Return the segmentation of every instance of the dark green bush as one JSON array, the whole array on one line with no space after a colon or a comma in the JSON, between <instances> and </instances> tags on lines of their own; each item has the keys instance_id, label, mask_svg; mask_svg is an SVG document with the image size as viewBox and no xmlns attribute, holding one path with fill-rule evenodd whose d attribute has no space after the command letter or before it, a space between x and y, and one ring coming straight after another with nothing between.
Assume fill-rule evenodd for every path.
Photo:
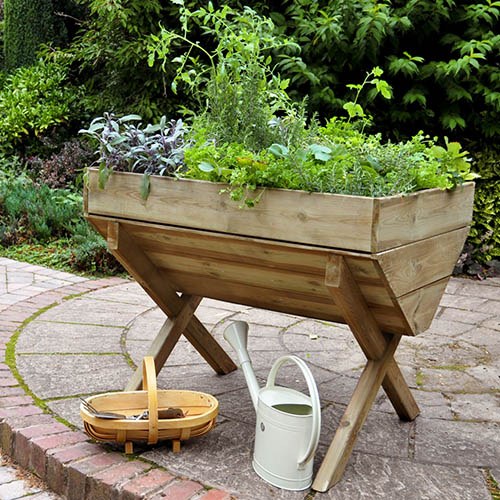
<instances>
[{"instance_id":1,"label":"dark green bush","mask_svg":"<svg viewBox=\"0 0 500 500\"><path fill-rule=\"evenodd\" d=\"M300 55L279 55L281 72L290 76L292 85L298 95L310 94L312 108L322 113L330 113L340 109L346 98L344 91L346 82L359 81L361 75L374 64L382 67L394 90L394 99L389 102L382 100L372 100L373 96L368 95L362 104L372 111L377 128L399 135L410 135L422 129L427 132L441 134L445 132L456 137L487 140L500 132L500 73L498 67L500 36L495 28L500 16L500 2L491 0L473 1L418 0L389 2L372 0L351 1L347 0L289 0L284 2L260 2L261 8L269 11L281 31L295 38L303 48Z\"/></svg>"},{"instance_id":2,"label":"dark green bush","mask_svg":"<svg viewBox=\"0 0 500 500\"><path fill-rule=\"evenodd\" d=\"M76 225L70 243L70 251L69 264L76 270L104 274L115 274L125 272L120 263L108 251L106 242L87 222L83 221Z\"/></svg>"},{"instance_id":3,"label":"dark green bush","mask_svg":"<svg viewBox=\"0 0 500 500\"><path fill-rule=\"evenodd\" d=\"M4 40L5 62L7 68L11 69L32 64L36 61L38 51L41 45L53 39L55 34L54 28L53 5L52 0L4 0L4 13L5 25Z\"/></svg>"},{"instance_id":4,"label":"dark green bush","mask_svg":"<svg viewBox=\"0 0 500 500\"><path fill-rule=\"evenodd\" d=\"M476 189L473 221L468 242L473 244L474 248L473 253L474 260L484 263L492 259L500 259L500 227L499 223L500 205L500 156L499 147L484 150L484 151L476 157L475 170L479 172L482 177L476 181Z\"/></svg>"},{"instance_id":5,"label":"dark green bush","mask_svg":"<svg viewBox=\"0 0 500 500\"><path fill-rule=\"evenodd\" d=\"M162 2L158 0L121 0L110 2L106 0L79 0L88 10L88 16L80 32L68 52L75 60L75 67L87 87L86 104L96 115L108 110L120 113L138 113L147 119L160 116L173 110L166 88L168 84L163 73L157 68L150 68L147 64L147 47L149 34L158 32L161 24L169 25L173 23L180 27L179 19L174 16L176 9L171 2Z\"/></svg>"},{"instance_id":6,"label":"dark green bush","mask_svg":"<svg viewBox=\"0 0 500 500\"><path fill-rule=\"evenodd\" d=\"M25 176L11 178L0 182L0 221L1 243L5 246L24 241L36 241L43 242L53 238L65 237L71 234L71 228L81 217L81 196L77 195L66 190L52 190L44 185L38 186Z\"/></svg>"},{"instance_id":7,"label":"dark green bush","mask_svg":"<svg viewBox=\"0 0 500 500\"><path fill-rule=\"evenodd\" d=\"M107 250L105 241L82 217L82 197L65 189L51 189L45 185L37 185L25 175L16 174L17 168L10 167L0 171L0 247L21 248L24 254L10 254L17 258L30 260L30 255L34 255L37 260L59 267L63 262L74 270L95 273L111 274L123 272L123 268ZM45 252L39 243L47 247L49 251Z\"/></svg>"}]
</instances>

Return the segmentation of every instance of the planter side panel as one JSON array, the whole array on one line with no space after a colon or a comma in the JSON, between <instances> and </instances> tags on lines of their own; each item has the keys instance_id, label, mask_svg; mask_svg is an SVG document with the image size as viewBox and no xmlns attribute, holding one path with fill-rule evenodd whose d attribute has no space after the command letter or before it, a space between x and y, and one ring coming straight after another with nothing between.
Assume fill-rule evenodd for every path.
<instances>
[{"instance_id":1,"label":"planter side panel","mask_svg":"<svg viewBox=\"0 0 500 500\"><path fill-rule=\"evenodd\" d=\"M400 247L380 253L376 255L384 276L395 297L399 297L444 278L451 276L470 228L465 227Z\"/></svg>"},{"instance_id":2,"label":"planter side panel","mask_svg":"<svg viewBox=\"0 0 500 500\"><path fill-rule=\"evenodd\" d=\"M324 283L329 250L222 234L120 220L120 225L132 238L134 242L147 256L164 280L180 292L303 316L340 322L345 322ZM391 295L390 291L379 278L379 265L367 254L346 255L347 261L371 310L384 331L402 334L413 334L405 316ZM108 217L88 216L91 223L106 237Z\"/></svg>"},{"instance_id":3,"label":"planter side panel","mask_svg":"<svg viewBox=\"0 0 500 500\"><path fill-rule=\"evenodd\" d=\"M416 241L422 240L430 237L469 225L471 221L474 195L474 183L467 183L451 191L446 191L435 189L417 192L406 196L397 196L376 199L376 209L378 213L378 221L376 222L373 252L378 252L397 247Z\"/></svg>"},{"instance_id":4,"label":"planter side panel","mask_svg":"<svg viewBox=\"0 0 500 500\"><path fill-rule=\"evenodd\" d=\"M103 191L98 188L97 171L90 170L87 205L89 214L112 216L132 220L165 224L232 234L366 252L371 251L373 232L373 210L374 200L370 198L271 189L265 190L258 204L252 208L238 208L238 203L231 201L228 196L218 194L225 185L200 181L171 179L163 177L151 177L151 193L146 201L141 200L139 192L141 175L126 173L113 173Z\"/></svg>"}]
</instances>

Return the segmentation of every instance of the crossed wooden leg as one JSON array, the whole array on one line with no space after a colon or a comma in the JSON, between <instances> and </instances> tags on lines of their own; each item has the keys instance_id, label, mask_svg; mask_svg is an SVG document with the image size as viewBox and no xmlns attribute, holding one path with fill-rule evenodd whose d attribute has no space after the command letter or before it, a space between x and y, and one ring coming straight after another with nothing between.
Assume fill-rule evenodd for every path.
<instances>
[{"instance_id":1,"label":"crossed wooden leg","mask_svg":"<svg viewBox=\"0 0 500 500\"><path fill-rule=\"evenodd\" d=\"M164 312L168 317L147 353L155 358L156 374L160 371L178 340L181 334L185 336L215 371L220 374L229 373L237 368L231 359L194 314L203 297L184 295L179 297L176 292L166 281L164 277L118 221L109 221L107 227L107 235L108 247L113 254ZM140 387L142 378L142 369L138 368L126 386L126 390L135 390Z\"/></svg>"},{"instance_id":2,"label":"crossed wooden leg","mask_svg":"<svg viewBox=\"0 0 500 500\"><path fill-rule=\"evenodd\" d=\"M353 449L358 433L362 427L379 389L382 385L400 418L412 421L419 413L418 407L393 357L400 340L400 336L385 334L381 331L368 306L343 257L332 254L327 265L325 283L335 302L342 312L347 323L368 360L317 475L312 486L315 491L326 491L340 480Z\"/></svg>"}]
</instances>

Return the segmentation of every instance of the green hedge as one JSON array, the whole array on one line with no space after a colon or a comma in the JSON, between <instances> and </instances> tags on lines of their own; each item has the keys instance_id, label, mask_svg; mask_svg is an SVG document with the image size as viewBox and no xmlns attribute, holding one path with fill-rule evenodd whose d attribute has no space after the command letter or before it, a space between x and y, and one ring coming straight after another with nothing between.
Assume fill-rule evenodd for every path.
<instances>
[{"instance_id":1,"label":"green hedge","mask_svg":"<svg viewBox=\"0 0 500 500\"><path fill-rule=\"evenodd\" d=\"M4 40L5 66L10 69L34 63L41 44L51 41L55 37L52 0L4 0Z\"/></svg>"}]
</instances>

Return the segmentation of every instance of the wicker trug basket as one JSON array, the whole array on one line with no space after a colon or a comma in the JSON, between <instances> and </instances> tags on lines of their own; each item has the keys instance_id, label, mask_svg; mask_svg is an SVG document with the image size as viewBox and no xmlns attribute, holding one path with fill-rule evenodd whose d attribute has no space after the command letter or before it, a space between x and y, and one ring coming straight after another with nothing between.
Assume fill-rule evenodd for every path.
<instances>
[{"instance_id":1,"label":"wicker trug basket","mask_svg":"<svg viewBox=\"0 0 500 500\"><path fill-rule=\"evenodd\" d=\"M143 391L112 392L90 397L86 399L98 411L119 413L128 416L137 415L147 410L149 418L141 420L116 419L112 420L96 417L81 404L80 409L80 414L84 422L84 427L87 434L98 441L123 443L125 447L125 453L133 453L133 442L145 442L152 445L162 440L172 440L174 453L180 451L180 441L205 434L214 427L219 407L217 399L211 395L200 392L184 390L157 390L155 366L153 357L145 357L143 361ZM182 410L184 416L179 418L158 419L158 410L173 408Z\"/></svg>"}]
</instances>

